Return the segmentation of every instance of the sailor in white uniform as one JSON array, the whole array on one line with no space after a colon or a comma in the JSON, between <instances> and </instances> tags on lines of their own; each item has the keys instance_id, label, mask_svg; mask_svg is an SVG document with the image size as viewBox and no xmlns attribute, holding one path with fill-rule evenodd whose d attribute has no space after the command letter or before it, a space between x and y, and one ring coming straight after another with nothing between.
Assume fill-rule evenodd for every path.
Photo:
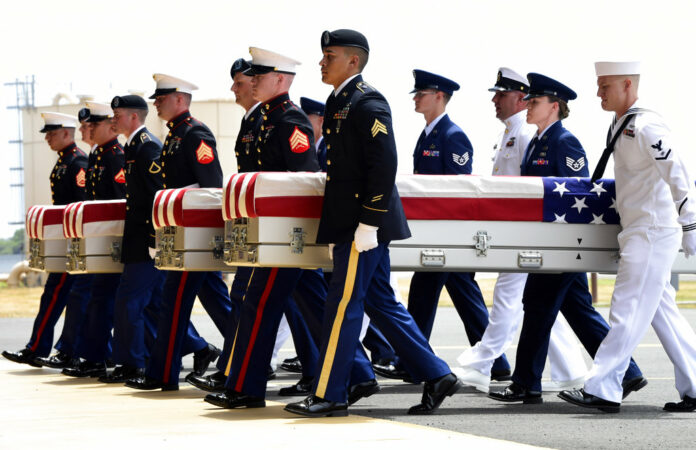
<instances>
[{"instance_id":1,"label":"sailor in white uniform","mask_svg":"<svg viewBox=\"0 0 696 450\"><path fill-rule=\"evenodd\" d=\"M492 364L510 345L523 316L522 294L527 277L527 273L500 273L494 289L493 304L489 318L489 324L481 340L459 356L458 361L463 367L452 370L463 383L488 394ZM520 167L525 150L536 132L536 127L526 122L526 101L521 100L528 92L529 87L527 79L509 68L500 67L495 85L488 90L495 93L492 100L495 106L497 118L505 124L505 129L495 147L493 175L520 175ZM580 386L584 380L587 369L579 344L565 318L560 313L552 329L548 353L550 365L551 381L542 383L543 391L558 391Z\"/></svg>"},{"instance_id":2,"label":"sailor in white uniform","mask_svg":"<svg viewBox=\"0 0 696 450\"><path fill-rule=\"evenodd\" d=\"M683 412L696 410L696 334L678 310L675 301L675 291L670 283L670 269L681 245L686 257L696 255L696 194L693 181L672 142L670 130L658 114L642 107L637 95L640 72L639 62L597 62L595 68L602 109L616 113L607 138L607 147L593 175L593 180L601 177L613 149L617 209L621 219L622 230L619 235L620 259L610 312L610 330L598 350L583 389L562 392L558 395L565 400L583 407L595 408L608 412L619 412L622 396L621 382L631 355L651 324L675 368L675 385L681 401L664 405L666 411Z\"/></svg>"}]
</instances>

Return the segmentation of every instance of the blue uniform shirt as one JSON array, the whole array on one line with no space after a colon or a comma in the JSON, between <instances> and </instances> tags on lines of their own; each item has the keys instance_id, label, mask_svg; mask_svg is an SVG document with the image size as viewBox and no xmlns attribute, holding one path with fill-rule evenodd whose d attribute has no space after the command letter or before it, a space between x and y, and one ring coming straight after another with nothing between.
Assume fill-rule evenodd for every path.
<instances>
[{"instance_id":1,"label":"blue uniform shirt","mask_svg":"<svg viewBox=\"0 0 696 450\"><path fill-rule=\"evenodd\" d=\"M460 128L449 119L448 115L444 115L435 126L431 132L426 136L424 131L419 138L414 153L414 173L419 174L470 174L472 170L473 148L468 138Z\"/></svg>"},{"instance_id":2,"label":"blue uniform shirt","mask_svg":"<svg viewBox=\"0 0 696 450\"><path fill-rule=\"evenodd\" d=\"M541 138L534 137L528 146L521 165L521 175L527 176L585 177L589 177L588 165L585 151L576 137L562 126L561 121L557 121L548 128Z\"/></svg>"}]
</instances>

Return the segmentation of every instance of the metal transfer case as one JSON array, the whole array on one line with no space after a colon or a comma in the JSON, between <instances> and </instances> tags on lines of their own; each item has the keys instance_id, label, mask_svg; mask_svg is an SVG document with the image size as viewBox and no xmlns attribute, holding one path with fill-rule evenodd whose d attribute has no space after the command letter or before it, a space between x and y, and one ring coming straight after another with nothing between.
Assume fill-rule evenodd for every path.
<instances>
[{"instance_id":1,"label":"metal transfer case","mask_svg":"<svg viewBox=\"0 0 696 450\"><path fill-rule=\"evenodd\" d=\"M106 200L104 201L86 201L72 203L66 206L63 218L63 227L65 236L68 240L67 260L67 271L72 274L93 273L122 273L124 264L120 263L122 239L126 209L126 200Z\"/></svg>"},{"instance_id":2,"label":"metal transfer case","mask_svg":"<svg viewBox=\"0 0 696 450\"><path fill-rule=\"evenodd\" d=\"M40 205L34 205L27 211L25 223L26 231L29 241L28 263L30 268L48 272L65 272L67 261L66 253L68 245L63 232L63 220L64 206Z\"/></svg>"},{"instance_id":3,"label":"metal transfer case","mask_svg":"<svg viewBox=\"0 0 696 450\"><path fill-rule=\"evenodd\" d=\"M222 218L222 188L182 188L157 191L153 205L153 222L156 232L156 246L155 265L158 269L167 270L206 271L232 271L222 260L224 224Z\"/></svg>"}]
</instances>

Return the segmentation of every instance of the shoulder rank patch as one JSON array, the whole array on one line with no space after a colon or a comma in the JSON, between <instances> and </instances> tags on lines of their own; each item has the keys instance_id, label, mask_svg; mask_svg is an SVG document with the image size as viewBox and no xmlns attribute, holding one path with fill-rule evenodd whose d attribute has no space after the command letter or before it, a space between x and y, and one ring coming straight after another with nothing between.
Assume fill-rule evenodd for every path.
<instances>
[{"instance_id":1,"label":"shoulder rank patch","mask_svg":"<svg viewBox=\"0 0 696 450\"><path fill-rule=\"evenodd\" d=\"M125 172L123 168L121 168L119 172L115 175L114 180L115 181L118 183L123 184L125 184L126 180L125 176Z\"/></svg>"},{"instance_id":2,"label":"shoulder rank patch","mask_svg":"<svg viewBox=\"0 0 696 450\"><path fill-rule=\"evenodd\" d=\"M200 144L196 151L196 155L197 161L201 164L208 164L215 160L214 155L212 147L205 143L202 139Z\"/></svg>"},{"instance_id":3,"label":"shoulder rank patch","mask_svg":"<svg viewBox=\"0 0 696 450\"><path fill-rule=\"evenodd\" d=\"M76 185L79 187L84 188L86 184L86 173L84 169L85 168L80 168L79 172L77 173L75 178L76 182Z\"/></svg>"},{"instance_id":4,"label":"shoulder rank patch","mask_svg":"<svg viewBox=\"0 0 696 450\"><path fill-rule=\"evenodd\" d=\"M378 119L375 119L375 120L371 129L371 133L374 138L380 132L386 134L384 135L388 135L387 129L385 125L381 123Z\"/></svg>"},{"instance_id":5,"label":"shoulder rank patch","mask_svg":"<svg viewBox=\"0 0 696 450\"><path fill-rule=\"evenodd\" d=\"M667 159L671 153L671 149L663 148L663 144L662 140L660 140L655 144L650 146L655 150L655 160L659 160L658 161Z\"/></svg>"},{"instance_id":6,"label":"shoulder rank patch","mask_svg":"<svg viewBox=\"0 0 696 450\"><path fill-rule=\"evenodd\" d=\"M584 168L585 164L585 158L581 157L576 160L574 160L570 157L566 157L566 163L567 167L568 167L575 172L577 172Z\"/></svg>"},{"instance_id":7,"label":"shoulder rank patch","mask_svg":"<svg viewBox=\"0 0 696 450\"><path fill-rule=\"evenodd\" d=\"M153 174L159 173L161 171L161 167L154 161L152 161L151 165L149 168L149 172Z\"/></svg>"},{"instance_id":8,"label":"shoulder rank patch","mask_svg":"<svg viewBox=\"0 0 696 450\"><path fill-rule=\"evenodd\" d=\"M454 153L452 154L453 160L457 165L462 166L463 166L469 161L470 157L468 152L466 152L461 155L460 155Z\"/></svg>"},{"instance_id":9,"label":"shoulder rank patch","mask_svg":"<svg viewBox=\"0 0 696 450\"><path fill-rule=\"evenodd\" d=\"M289 138L289 142L291 151L295 153L302 153L310 148L310 144L308 136L304 133L296 126L293 132Z\"/></svg>"}]
</instances>

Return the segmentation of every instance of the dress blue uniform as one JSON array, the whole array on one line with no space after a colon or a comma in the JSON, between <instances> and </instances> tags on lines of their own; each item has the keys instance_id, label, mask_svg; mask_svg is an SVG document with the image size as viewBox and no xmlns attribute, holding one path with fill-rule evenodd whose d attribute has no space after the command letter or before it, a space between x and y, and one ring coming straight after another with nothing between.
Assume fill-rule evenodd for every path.
<instances>
[{"instance_id":1,"label":"dress blue uniform","mask_svg":"<svg viewBox=\"0 0 696 450\"><path fill-rule=\"evenodd\" d=\"M524 317L516 359L516 365L512 378L513 382L531 391L541 391L541 378L547 354L551 329L559 311L561 311L589 354L593 357L610 328L600 314L594 309L589 291L586 273L570 273L546 274L530 273L523 292ZM530 142L522 162L521 176L589 177L585 151L576 137L563 127L560 120L555 122ZM528 76L530 83L530 93L526 98L554 95L564 101L573 100L576 96L573 91L552 79L531 72ZM641 372L632 360L625 379L640 377Z\"/></svg>"},{"instance_id":2,"label":"dress blue uniform","mask_svg":"<svg viewBox=\"0 0 696 450\"><path fill-rule=\"evenodd\" d=\"M313 115L324 117L325 104L321 102L305 97L300 97L300 107L308 116ZM326 160L327 162L326 144L322 136L315 136L315 144L319 166L322 172L327 172L327 167Z\"/></svg>"}]
</instances>

